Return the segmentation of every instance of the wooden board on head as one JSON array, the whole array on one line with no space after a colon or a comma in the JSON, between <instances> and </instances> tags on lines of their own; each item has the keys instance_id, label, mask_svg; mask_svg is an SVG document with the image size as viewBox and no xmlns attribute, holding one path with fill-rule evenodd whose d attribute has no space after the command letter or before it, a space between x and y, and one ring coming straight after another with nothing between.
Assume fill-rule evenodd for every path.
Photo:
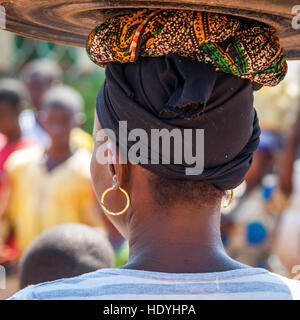
<instances>
[{"instance_id":1,"label":"wooden board on head","mask_svg":"<svg viewBox=\"0 0 300 320\"><path fill-rule=\"evenodd\" d=\"M298 6L299 10L299 16L297 16L297 7L294 7L300 2L296 0L250 0L246 1L234 0L101 0L0 0L0 4L5 8L6 26L6 30L28 37L74 46L84 47L86 39L89 33L96 25L101 23L109 16L128 12L134 8L175 8L179 9L208 11L244 17L261 21L275 27L278 33L280 40L288 59L300 59L300 6Z\"/></svg>"}]
</instances>

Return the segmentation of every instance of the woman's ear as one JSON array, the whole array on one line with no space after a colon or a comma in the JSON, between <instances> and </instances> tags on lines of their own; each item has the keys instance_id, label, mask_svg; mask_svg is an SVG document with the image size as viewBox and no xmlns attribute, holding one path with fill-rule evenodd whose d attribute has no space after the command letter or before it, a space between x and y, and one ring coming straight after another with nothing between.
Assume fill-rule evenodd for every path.
<instances>
[{"instance_id":1,"label":"woman's ear","mask_svg":"<svg viewBox=\"0 0 300 320\"><path fill-rule=\"evenodd\" d=\"M120 164L119 161L119 156L117 151L116 157L116 161L108 166L109 172L112 177L115 175L116 175L117 179L116 178L117 183L117 187L123 187L128 182L129 178L129 168L128 164Z\"/></svg>"}]
</instances>

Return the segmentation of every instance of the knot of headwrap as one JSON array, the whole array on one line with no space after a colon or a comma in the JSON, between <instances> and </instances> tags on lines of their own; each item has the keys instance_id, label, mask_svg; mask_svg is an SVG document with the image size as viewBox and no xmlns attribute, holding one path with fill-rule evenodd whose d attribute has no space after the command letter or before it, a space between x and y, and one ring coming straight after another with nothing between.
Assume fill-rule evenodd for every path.
<instances>
[{"instance_id":1,"label":"knot of headwrap","mask_svg":"<svg viewBox=\"0 0 300 320\"><path fill-rule=\"evenodd\" d=\"M122 145L122 138L134 129L142 128L150 138L152 129L180 130L184 137L184 129L204 129L204 171L199 175L186 175L185 169L193 166L186 163L177 164L172 157L170 163L164 164L162 160L162 150L158 150L160 160L159 164L152 164L150 158L153 152L151 144L147 143L147 160L139 165L158 175L178 179L207 180L220 189L226 190L234 188L242 182L251 164L253 152L257 149L259 142L260 129L253 103L253 88L251 82L222 72L216 72L211 65L170 54L164 57L152 58L145 58L132 63L123 64L119 63L109 63L106 68L106 80L99 92L96 105L97 114L102 128L112 130L116 136L117 143L121 152L129 150L135 142L127 141L126 147ZM119 132L120 121L127 121L126 132ZM191 138L193 153L197 147L198 142ZM171 156L179 145L171 145Z\"/></svg>"},{"instance_id":2,"label":"knot of headwrap","mask_svg":"<svg viewBox=\"0 0 300 320\"><path fill-rule=\"evenodd\" d=\"M261 85L274 86L284 79L287 72L287 63L278 39L273 28L260 22L213 13L184 10L139 9L130 14L111 18L95 28L89 35L86 46L87 52L91 60L98 65L103 66L110 62L128 63L137 61L141 57L155 57L162 56L172 53L198 61L212 64L216 71L220 70L233 75L250 80Z\"/></svg>"}]
</instances>

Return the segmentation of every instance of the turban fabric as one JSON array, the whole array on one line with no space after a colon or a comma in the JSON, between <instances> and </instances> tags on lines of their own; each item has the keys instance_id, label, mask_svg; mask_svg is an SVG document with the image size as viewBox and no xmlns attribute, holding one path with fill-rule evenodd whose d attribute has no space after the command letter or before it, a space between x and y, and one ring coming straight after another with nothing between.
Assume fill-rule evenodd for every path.
<instances>
[{"instance_id":1,"label":"turban fabric","mask_svg":"<svg viewBox=\"0 0 300 320\"><path fill-rule=\"evenodd\" d=\"M108 63L106 67L106 79L99 92L96 105L97 114L102 128L112 129L116 136L119 149L123 148L119 131L119 121L127 121L127 132L137 128L142 128L151 137L151 129L180 129L183 133L185 129L204 129L204 171L199 175L186 175L185 169L191 165L184 162L180 164L174 163L172 156L169 164L151 164L151 147L149 143L148 163L139 164L157 175L178 179L207 180L217 187L224 190L235 188L242 182L250 166L252 159L252 155L258 146L259 142L260 129L255 109L253 107L253 85L250 80L237 77L220 71L216 71L213 65L172 54L160 57L139 59L131 63ZM192 139L192 149L196 149L196 139ZM129 149L135 142L129 141L125 148ZM172 145L171 156L176 147Z\"/></svg>"}]
</instances>

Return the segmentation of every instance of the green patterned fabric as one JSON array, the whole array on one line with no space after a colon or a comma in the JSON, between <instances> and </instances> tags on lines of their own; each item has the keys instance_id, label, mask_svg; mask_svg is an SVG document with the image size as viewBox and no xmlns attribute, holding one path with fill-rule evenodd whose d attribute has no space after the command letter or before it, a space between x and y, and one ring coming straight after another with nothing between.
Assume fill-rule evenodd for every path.
<instances>
[{"instance_id":1,"label":"green patterned fabric","mask_svg":"<svg viewBox=\"0 0 300 320\"><path fill-rule=\"evenodd\" d=\"M103 67L106 63L113 62L128 63L144 57L157 57L172 53L199 61L212 64L215 69L241 77L266 86L274 86L284 79L287 72L287 65L285 56L273 28L262 23L241 18L206 12L181 10L140 9L129 14L111 18L95 28L90 34L87 40L86 49L91 61Z\"/></svg>"}]
</instances>

